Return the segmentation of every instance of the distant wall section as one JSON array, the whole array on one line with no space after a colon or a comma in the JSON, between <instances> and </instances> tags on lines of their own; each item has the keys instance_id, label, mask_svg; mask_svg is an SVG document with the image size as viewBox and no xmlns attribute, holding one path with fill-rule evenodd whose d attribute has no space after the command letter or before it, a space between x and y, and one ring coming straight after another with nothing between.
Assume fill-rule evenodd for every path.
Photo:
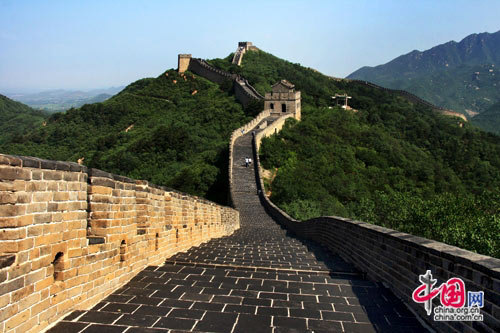
<instances>
[{"instance_id":1,"label":"distant wall section","mask_svg":"<svg viewBox=\"0 0 500 333\"><path fill-rule=\"evenodd\" d=\"M209 64L204 60L199 58L192 58L190 54L178 54L178 68L179 74L188 70L209 80L218 84L221 84L229 80L232 81L234 90L235 96L240 103L245 106L256 100L262 100L265 98L260 94L251 86L247 80L235 74L232 74L214 67Z\"/></svg>"}]
</instances>

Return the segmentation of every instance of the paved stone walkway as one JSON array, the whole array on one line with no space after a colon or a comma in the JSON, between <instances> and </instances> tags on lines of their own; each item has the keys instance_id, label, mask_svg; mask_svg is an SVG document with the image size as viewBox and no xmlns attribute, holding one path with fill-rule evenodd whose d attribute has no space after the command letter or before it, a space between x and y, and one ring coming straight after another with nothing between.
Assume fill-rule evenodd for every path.
<instances>
[{"instance_id":1,"label":"paved stone walkway","mask_svg":"<svg viewBox=\"0 0 500 333\"><path fill-rule=\"evenodd\" d=\"M240 211L241 229L228 237L213 240L172 257L162 266L150 266L89 311L75 311L51 329L49 333L64 332L218 332L227 333L246 332L257 333L264 332L426 332L413 315L389 290L380 284L366 280L338 256L327 252L317 245L295 238L283 229L266 214L257 196L253 166L248 168L244 166L244 156L252 156L251 132L236 140L234 152L235 205Z\"/></svg>"}]
</instances>

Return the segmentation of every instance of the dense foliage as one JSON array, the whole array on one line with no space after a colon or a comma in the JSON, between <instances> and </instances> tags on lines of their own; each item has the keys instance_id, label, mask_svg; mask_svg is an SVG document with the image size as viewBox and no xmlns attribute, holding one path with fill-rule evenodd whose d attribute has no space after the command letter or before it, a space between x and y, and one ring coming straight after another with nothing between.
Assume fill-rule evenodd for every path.
<instances>
[{"instance_id":1,"label":"dense foliage","mask_svg":"<svg viewBox=\"0 0 500 333\"><path fill-rule=\"evenodd\" d=\"M157 78L142 79L133 83L116 96L102 103L90 104L77 109L70 109L66 113L54 114L49 118L47 126L28 133L14 143L5 144L0 148L2 152L59 160L75 161L83 156L85 165L138 179L146 179L156 184L169 186L181 191L206 197L225 204L227 196L227 143L231 132L250 119L233 97L222 91L219 86L197 76L187 73L184 78L171 69Z\"/></svg>"},{"instance_id":2,"label":"dense foliage","mask_svg":"<svg viewBox=\"0 0 500 333\"><path fill-rule=\"evenodd\" d=\"M281 132L263 141L260 154L263 166L275 172L275 177L269 188L272 200L293 216L302 219L323 215L335 215L352 217L445 242L489 255L500 256L500 198L496 195L500 180L500 137L480 131L454 118L442 116L421 105L414 105L400 97L353 83L337 81L316 72L260 52L245 54L242 73L254 73L253 80L262 87L282 77L294 83L304 97L301 123L290 119ZM342 90L353 96L352 103L357 112L327 107L329 97ZM298 81L302 77L321 78ZM271 69L274 74L263 76ZM269 66L269 57L274 64Z\"/></svg>"},{"instance_id":3,"label":"dense foliage","mask_svg":"<svg viewBox=\"0 0 500 333\"><path fill-rule=\"evenodd\" d=\"M0 94L0 144L1 144L10 140L15 140L24 133L36 127L41 126L43 121L48 116L40 111L38 111L33 109L28 106L10 99Z\"/></svg>"}]
</instances>

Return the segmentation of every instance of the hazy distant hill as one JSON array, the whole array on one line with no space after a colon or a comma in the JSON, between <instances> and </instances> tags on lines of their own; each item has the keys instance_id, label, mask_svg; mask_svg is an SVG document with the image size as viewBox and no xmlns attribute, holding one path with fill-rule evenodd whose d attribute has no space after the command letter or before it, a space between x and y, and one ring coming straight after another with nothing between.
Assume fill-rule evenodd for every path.
<instances>
[{"instance_id":1,"label":"hazy distant hill","mask_svg":"<svg viewBox=\"0 0 500 333\"><path fill-rule=\"evenodd\" d=\"M476 112L480 113L485 111L500 99L500 31L495 33L483 33L470 35L459 42L451 41L422 52L416 50L404 55L400 56L385 64L374 67L363 67L348 76L348 78L366 80L390 88L407 90L437 105L455 110L455 111L472 115Z\"/></svg>"},{"instance_id":2,"label":"hazy distant hill","mask_svg":"<svg viewBox=\"0 0 500 333\"><path fill-rule=\"evenodd\" d=\"M34 110L28 106L12 100L5 96L0 95L0 144L12 139L40 125L47 116L42 111Z\"/></svg>"},{"instance_id":3,"label":"hazy distant hill","mask_svg":"<svg viewBox=\"0 0 500 333\"><path fill-rule=\"evenodd\" d=\"M73 107L79 107L85 104L89 104L98 102L102 102L121 91L125 87L122 86L118 87L113 87L105 89L96 89L88 91L78 91L61 89L44 91L39 93L29 94L9 94L9 97L25 104L33 108L43 110L49 112L58 112L66 110Z\"/></svg>"}]
</instances>

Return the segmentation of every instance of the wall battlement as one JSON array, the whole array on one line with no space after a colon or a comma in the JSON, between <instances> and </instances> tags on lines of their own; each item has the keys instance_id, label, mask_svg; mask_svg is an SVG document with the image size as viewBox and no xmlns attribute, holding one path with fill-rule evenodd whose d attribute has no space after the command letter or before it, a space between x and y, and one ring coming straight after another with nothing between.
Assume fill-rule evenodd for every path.
<instances>
[{"instance_id":1,"label":"wall battlement","mask_svg":"<svg viewBox=\"0 0 500 333\"><path fill-rule=\"evenodd\" d=\"M17 157L0 154L0 332L39 332L71 311L77 309L88 309L129 280L148 265L159 265L168 257L216 237L227 236L239 228L239 212L231 208L221 206L207 200L151 184L146 181L136 180L67 162L50 161L27 157Z\"/></svg>"},{"instance_id":2,"label":"wall battlement","mask_svg":"<svg viewBox=\"0 0 500 333\"><path fill-rule=\"evenodd\" d=\"M200 58L192 58L190 54L178 54L178 68L179 74L188 70L209 80L216 83L221 84L230 79L233 83L235 95L239 102L245 106L256 100L263 100L264 98L247 80L241 77L236 74L232 74L214 67L209 64L204 60ZM240 66L243 54L247 50L254 50L258 49L249 42L240 42L236 53L233 59L233 62Z\"/></svg>"}]
</instances>

